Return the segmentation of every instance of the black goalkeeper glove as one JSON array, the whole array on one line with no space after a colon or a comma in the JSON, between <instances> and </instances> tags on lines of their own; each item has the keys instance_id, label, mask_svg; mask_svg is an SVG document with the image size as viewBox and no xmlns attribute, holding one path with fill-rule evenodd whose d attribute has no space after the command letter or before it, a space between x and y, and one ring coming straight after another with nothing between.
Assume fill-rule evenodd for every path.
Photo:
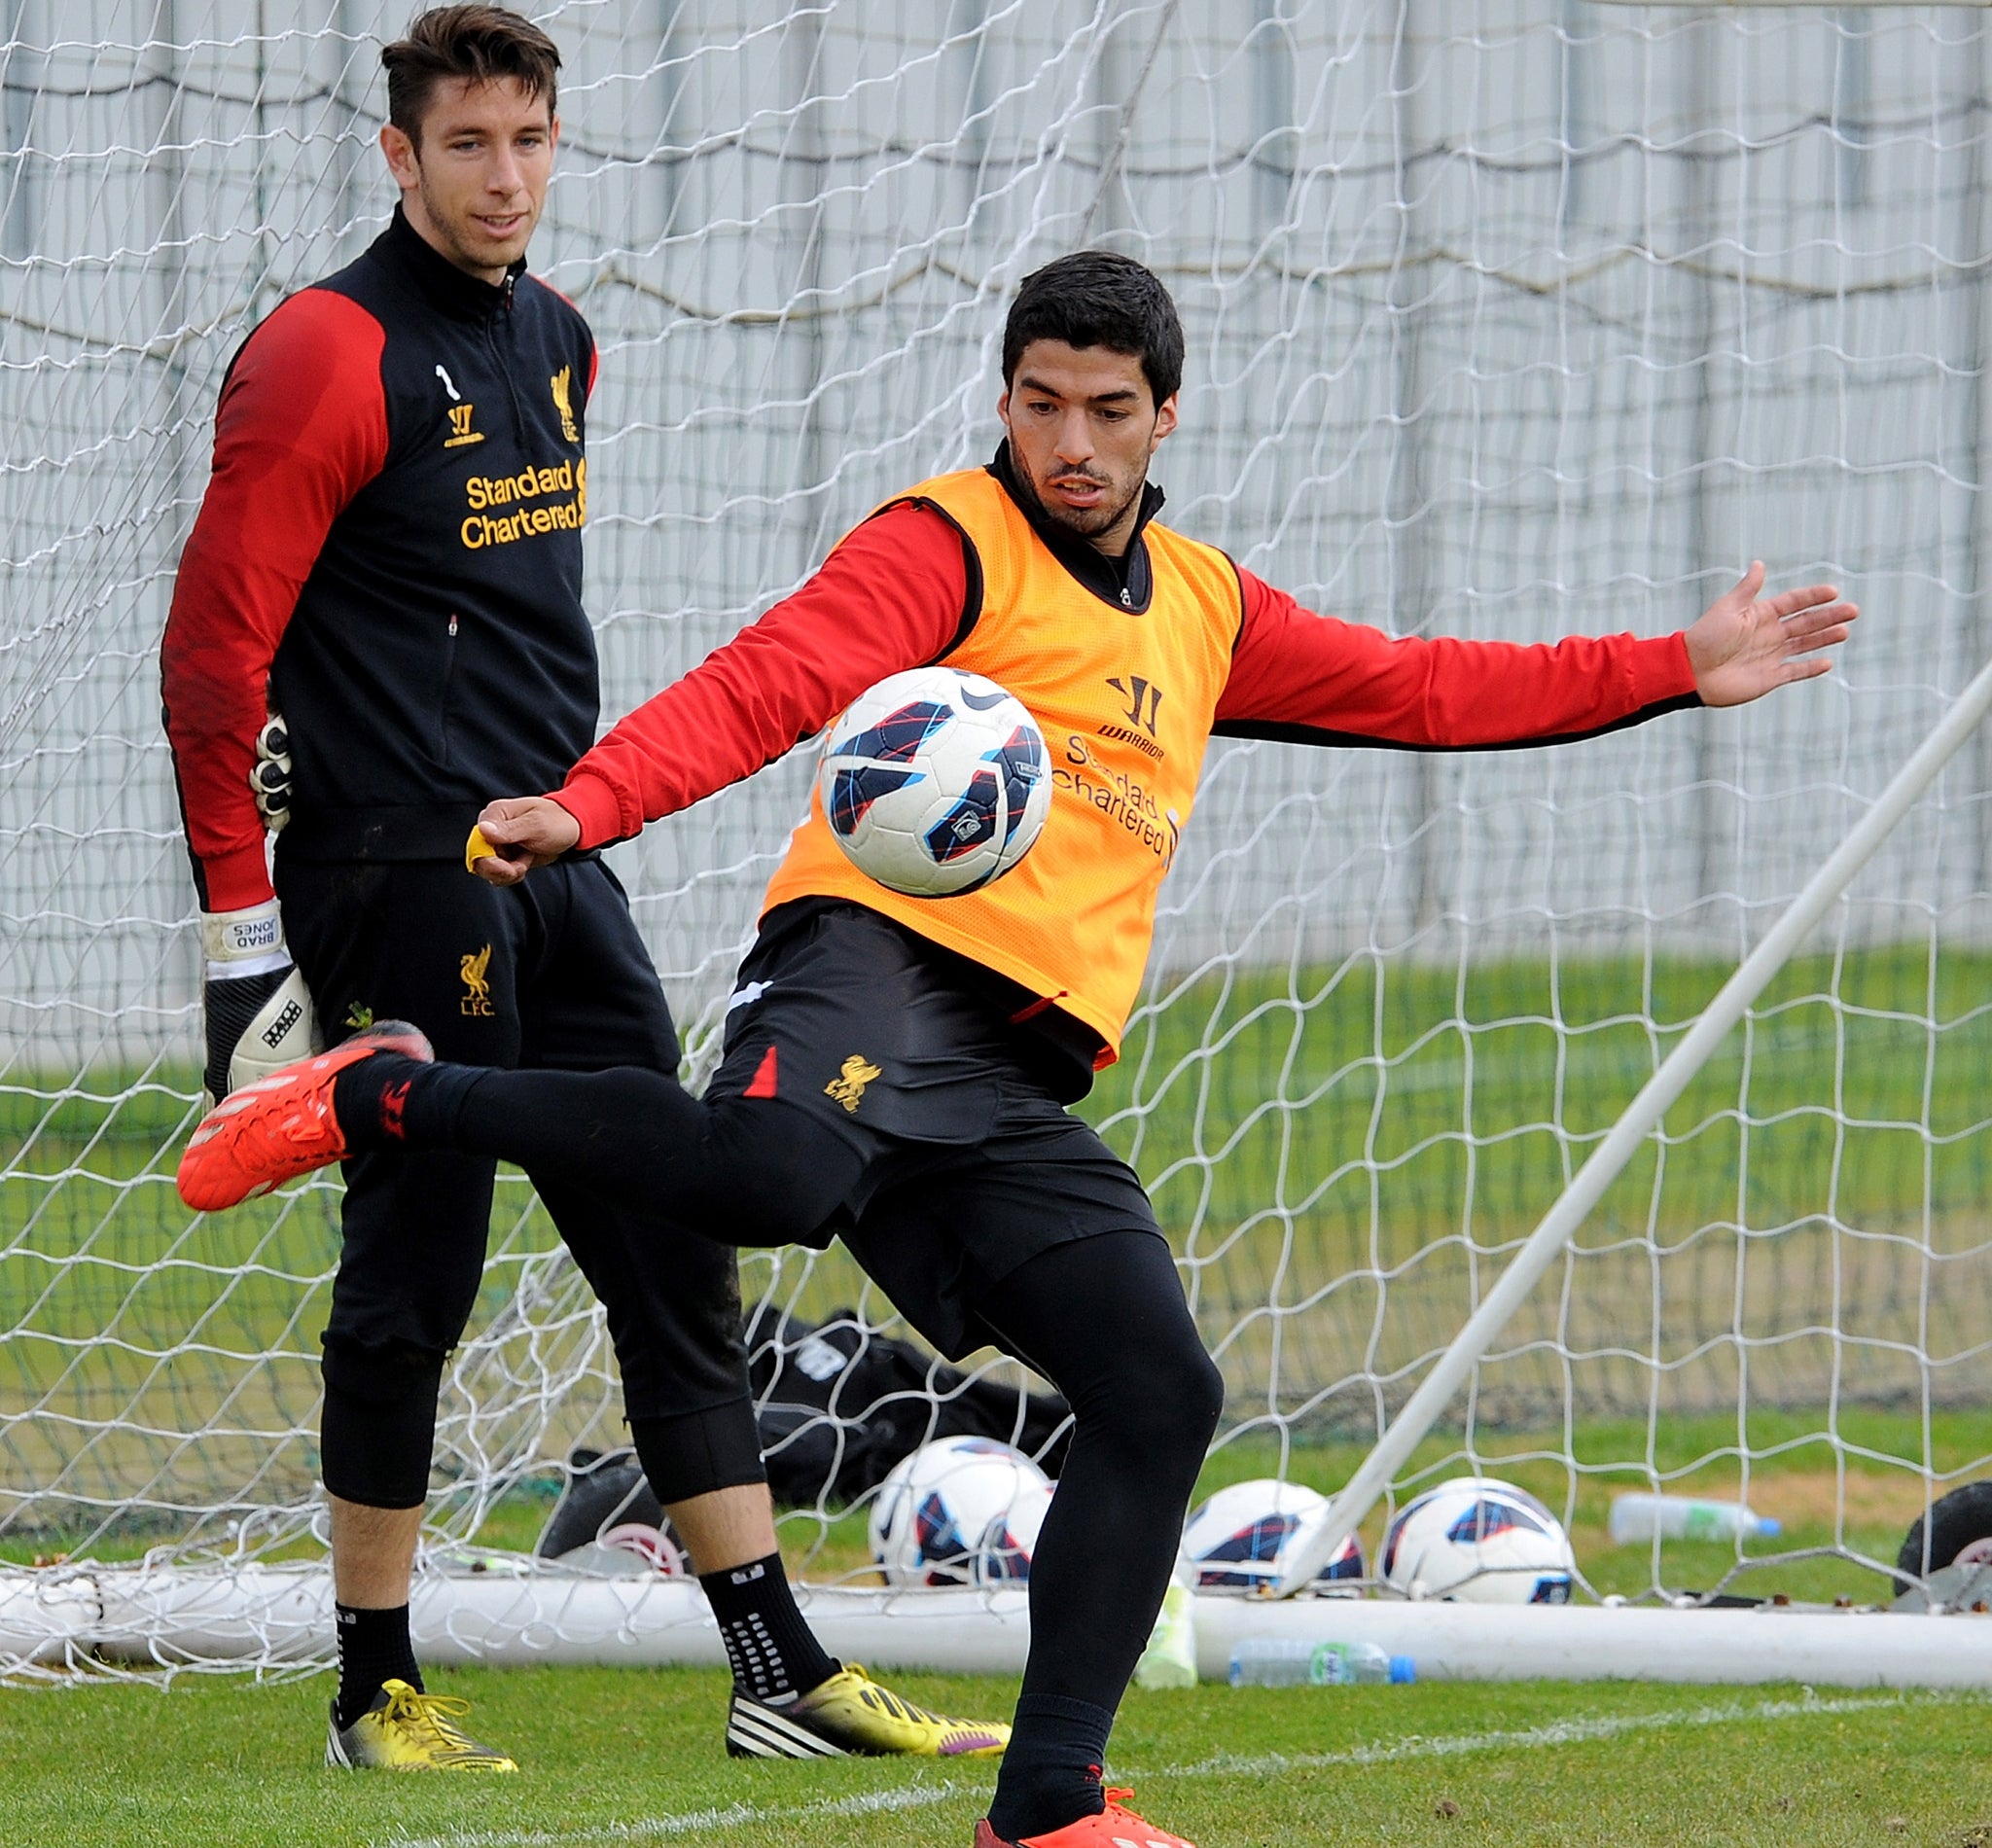
<instances>
[{"instance_id":1,"label":"black goalkeeper glove","mask_svg":"<svg viewBox=\"0 0 1992 1848\"><path fill-rule=\"evenodd\" d=\"M203 988L207 1057L203 1080L205 1108L210 1108L232 1089L312 1053L316 1041L316 1025L308 990L284 946L278 904L275 900L240 911L200 914L205 965Z\"/></svg>"},{"instance_id":2,"label":"black goalkeeper glove","mask_svg":"<svg viewBox=\"0 0 1992 1848\"><path fill-rule=\"evenodd\" d=\"M271 712L255 739L255 759L249 774L249 784L258 809L267 831L279 833L289 820L294 771L288 729L281 714Z\"/></svg>"}]
</instances>

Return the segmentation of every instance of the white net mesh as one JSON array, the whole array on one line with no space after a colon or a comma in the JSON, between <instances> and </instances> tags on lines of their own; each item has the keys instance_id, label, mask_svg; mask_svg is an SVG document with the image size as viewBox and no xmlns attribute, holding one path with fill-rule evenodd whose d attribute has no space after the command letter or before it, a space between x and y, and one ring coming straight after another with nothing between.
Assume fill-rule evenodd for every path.
<instances>
[{"instance_id":1,"label":"white net mesh","mask_svg":"<svg viewBox=\"0 0 1992 1848\"><path fill-rule=\"evenodd\" d=\"M670 679L805 576L839 531L894 487L994 447L995 346L1007 291L1046 257L1093 239L1138 254L1175 289L1191 338L1183 430L1160 459L1171 520L1316 606L1406 631L1518 638L1683 624L1756 553L1786 583L1832 578L1869 611L1837 677L1740 714L1690 715L1558 752L1441 758L1241 745L1214 749L1125 1057L1086 1108L1150 1183L1231 1396L1215 1475L1294 1474L1332 1487L1699 1005L1988 655L1986 26L1977 11L1677 13L1436 0L739 5L566 3L543 14L565 52L561 163L534 258L596 327L588 586L612 715ZM170 1175L197 1090L196 945L154 666L174 564L204 485L214 395L229 355L274 301L356 254L385 221L376 47L403 16L360 0L275 11L246 0L3 0L0 28L0 832L9 874L0 953L0 1558L308 1554L322 1319L337 1248L337 1191L324 1183L208 1221L179 1207ZM1882 1562L1927 1497L1985 1470L1992 1142L1992 808L1985 739L1971 744L1689 1096L1487 1362L1411 1482L1473 1460L1531 1482L1571 1520L1592 1583L1632 1592L1738 1576L1747 1555L1606 1554L1600 1527L1612 1488L1673 1483L1751 1494L1831 1573ZM517 1179L502 1184L483 1297L445 1394L432 1531L461 1541L581 1442L618 1442L621 1416L600 1319ZM619 852L698 1073L756 899L802 799L795 759ZM838 1254L746 1257L747 1298L892 1331L891 1310ZM850 1517L826 1498L789 1517L824 1574L862 1563Z\"/></svg>"}]
</instances>

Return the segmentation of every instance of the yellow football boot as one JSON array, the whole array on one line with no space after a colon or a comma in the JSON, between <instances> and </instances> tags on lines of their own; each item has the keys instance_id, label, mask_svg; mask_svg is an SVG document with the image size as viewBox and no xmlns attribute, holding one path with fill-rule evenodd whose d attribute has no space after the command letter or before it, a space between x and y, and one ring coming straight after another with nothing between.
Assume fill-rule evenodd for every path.
<instances>
[{"instance_id":1,"label":"yellow football boot","mask_svg":"<svg viewBox=\"0 0 1992 1848\"><path fill-rule=\"evenodd\" d=\"M1001 1755L1012 1733L1008 1724L973 1722L933 1714L872 1681L860 1665L845 1666L824 1683L786 1705L777 1708L754 1700L735 1688L729 1709L727 1735L728 1754L737 1758L804 1758L843 1756L992 1757Z\"/></svg>"},{"instance_id":2,"label":"yellow football boot","mask_svg":"<svg viewBox=\"0 0 1992 1848\"><path fill-rule=\"evenodd\" d=\"M336 1705L329 1725L326 1758L327 1766L409 1771L469 1771L513 1773L518 1768L514 1759L470 1738L453 1722L469 1711L468 1700L420 1692L401 1679L388 1679L373 1706L348 1728L338 1727Z\"/></svg>"}]
</instances>

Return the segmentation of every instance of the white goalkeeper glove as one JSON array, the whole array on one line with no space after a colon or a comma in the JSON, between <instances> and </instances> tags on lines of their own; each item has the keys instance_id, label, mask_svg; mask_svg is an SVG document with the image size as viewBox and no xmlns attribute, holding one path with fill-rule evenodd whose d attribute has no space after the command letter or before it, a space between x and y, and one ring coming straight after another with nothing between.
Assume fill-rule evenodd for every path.
<instances>
[{"instance_id":1,"label":"white goalkeeper glove","mask_svg":"<svg viewBox=\"0 0 1992 1848\"><path fill-rule=\"evenodd\" d=\"M293 768L287 726L280 714L271 712L255 739L255 758L248 780L257 807L267 831L280 832L290 818Z\"/></svg>"},{"instance_id":2,"label":"white goalkeeper glove","mask_svg":"<svg viewBox=\"0 0 1992 1848\"><path fill-rule=\"evenodd\" d=\"M200 930L205 962L203 988L207 1060L204 1075L204 1107L209 1109L228 1092L311 1053L319 1044L309 991L284 944L278 902L273 899L262 905L235 911L200 913Z\"/></svg>"}]
</instances>

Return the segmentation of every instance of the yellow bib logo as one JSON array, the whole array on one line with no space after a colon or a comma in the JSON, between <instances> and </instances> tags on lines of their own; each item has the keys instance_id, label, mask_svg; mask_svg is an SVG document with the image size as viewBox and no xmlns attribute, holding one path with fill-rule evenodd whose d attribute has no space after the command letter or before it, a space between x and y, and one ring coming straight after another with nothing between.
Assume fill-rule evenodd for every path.
<instances>
[{"instance_id":1,"label":"yellow bib logo","mask_svg":"<svg viewBox=\"0 0 1992 1848\"><path fill-rule=\"evenodd\" d=\"M481 443L484 439L483 435L471 429L475 405L465 403L449 407L446 413L450 432L444 444L446 449Z\"/></svg>"}]
</instances>

